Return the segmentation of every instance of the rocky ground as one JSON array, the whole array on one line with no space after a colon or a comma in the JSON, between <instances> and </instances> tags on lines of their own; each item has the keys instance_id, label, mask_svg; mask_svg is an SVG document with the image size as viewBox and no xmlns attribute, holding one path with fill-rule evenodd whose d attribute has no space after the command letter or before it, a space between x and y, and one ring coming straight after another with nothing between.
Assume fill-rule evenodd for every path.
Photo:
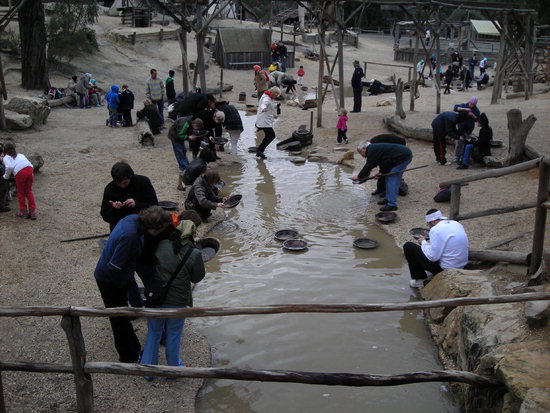
<instances>
[{"instance_id":1,"label":"rocky ground","mask_svg":"<svg viewBox=\"0 0 550 413\"><path fill-rule=\"evenodd\" d=\"M103 188L110 179L110 167L118 160L127 160L137 172L150 177L161 200L184 201L184 195L176 189L177 167L165 132L157 138L155 147L140 147L135 128L105 128L106 107L86 109L60 107L53 110L46 124L31 130L0 133L0 141L13 140L23 154L39 153L46 163L36 177L34 189L38 206L38 221L22 220L15 217L16 202L12 202L13 213L1 214L2 236L0 242L0 301L5 305L68 305L101 307L102 303L92 275L100 250L95 241L60 244L59 240L107 232L108 228L98 215ZM52 74L52 84L64 88L70 75L91 72L101 87L107 88L113 83L128 83L135 92L138 106L144 96L144 84L151 68L156 67L164 78L169 69L178 69L181 62L179 47L176 41L138 43L134 45L113 42L107 35L120 27L120 18L102 16L96 26L100 47L99 53L72 60L73 70ZM140 377L96 375L94 379L96 411L147 412L194 412L194 398L201 380L156 381L148 385ZM445 214L449 204L437 205L432 199L441 181L485 170L480 165L466 171L436 165L430 143L408 140L415 156L410 167L428 164L426 168L408 173L409 195L399 199L398 221L385 227L400 244L410 239L407 229L423 225L424 211L439 206ZM0 337L3 359L68 363L69 356L58 317L0 318L3 333ZM74 384L70 375L3 372L3 384L9 412L54 412L75 411ZM550 94L535 95L530 101L502 99L497 105L490 105L490 90L457 92L442 97L442 110L451 110L454 104L467 101L471 94L478 95L480 108L489 116L496 138L505 141L505 147L494 152L498 156L505 156L507 137L506 111L518 107L525 117L533 113L538 119L529 135L528 143L545 153L549 151L546 139L550 121L548 114ZM473 183L462 189L461 211L465 212L534 200L537 184L536 170ZM473 248L484 248L490 243L533 227L533 210L466 221L465 225ZM363 112L349 114L349 150L354 151L356 144L386 130L382 119L394 113L394 106L376 106L386 95L364 97ZM392 38L380 35L361 35L359 48L345 47L346 85L351 78L353 60L393 63ZM107 320L90 318L82 321L89 361L117 360ZM330 92L322 111L322 127L314 126L314 146L332 159L338 158L342 152L335 152L337 109ZM208 343L192 328L186 328L183 359L190 366L209 366ZM314 110L304 111L297 107L285 106L275 129L280 140L286 138L302 124L309 124L310 112L314 112L314 125L319 114ZM240 92L245 92L249 103L253 103L252 70L224 70L224 82L235 85L224 97L244 109L237 101ZM428 87L420 89L420 98L415 101L415 112L407 112L407 120L421 127L428 127L435 114L435 90ZM20 89L19 61L10 56L2 56L9 95L37 96L41 92ZM318 63L304 58L300 51L313 45L297 46L297 54L306 71L305 82L311 92L316 85ZM387 82L393 68L370 65L366 76ZM503 247L526 252L531 249L529 234ZM220 75L219 67L211 60L206 74L209 85L215 85ZM146 333L145 320L137 320L135 325L142 341ZM365 215L372 218L379 207L371 201L366 207ZM237 162L244 153L234 158L226 154L219 168L222 173L224 163ZM189 42L190 61L197 55L191 35ZM355 157L355 173L365 161ZM221 20L219 26L246 24ZM328 47L329 59L334 59L335 47ZM181 73L177 70L176 85L181 85ZM371 182L364 186L370 193L375 185ZM352 107L352 98L346 98L345 107ZM344 167L352 176L353 169ZM398 76L407 77L404 70Z\"/></svg>"}]
</instances>

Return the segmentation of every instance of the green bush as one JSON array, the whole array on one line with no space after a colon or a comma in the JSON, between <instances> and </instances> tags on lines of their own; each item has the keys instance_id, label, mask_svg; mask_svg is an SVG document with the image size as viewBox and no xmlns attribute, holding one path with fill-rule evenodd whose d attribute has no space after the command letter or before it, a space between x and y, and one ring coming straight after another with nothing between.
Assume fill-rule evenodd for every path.
<instances>
[{"instance_id":1,"label":"green bush","mask_svg":"<svg viewBox=\"0 0 550 413\"><path fill-rule=\"evenodd\" d=\"M65 30L61 30L53 35L50 34L50 39L48 51L48 58L53 61L69 61L82 54L88 54L97 51L99 48L94 31L88 28L83 28L73 32L69 32Z\"/></svg>"}]
</instances>

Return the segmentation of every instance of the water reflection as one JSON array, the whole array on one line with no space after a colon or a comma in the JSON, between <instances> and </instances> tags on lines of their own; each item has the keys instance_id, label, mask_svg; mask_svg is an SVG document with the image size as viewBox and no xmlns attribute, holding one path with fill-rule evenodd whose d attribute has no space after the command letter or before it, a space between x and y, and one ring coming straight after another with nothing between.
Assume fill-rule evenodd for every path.
<instances>
[{"instance_id":1,"label":"water reflection","mask_svg":"<svg viewBox=\"0 0 550 413\"><path fill-rule=\"evenodd\" d=\"M207 264L208 276L197 288L194 297L197 306L234 306L297 303L362 303L405 302L411 298L401 252L391 238L364 218L365 205L371 200L362 187L350 184L350 174L336 165L307 162L299 167L289 162L285 153L277 150L273 143L267 150L268 161L259 161L242 149L255 145L253 129L254 117L245 117L245 131L239 143L239 150L244 153L242 166L233 166L220 171L232 192L244 195L241 204L228 213L228 223L220 224L211 234L222 241L222 252ZM346 372L391 374L440 368L422 320L411 312L350 314L294 314L208 318L196 320L212 345L215 366L249 369L282 369L327 372ZM198 406L198 412L359 412L453 412L457 411L437 383L383 388L357 388L209 380L202 391ZM281 228L295 228L311 247L301 254L286 253L272 235ZM353 240L360 237L375 238L381 246L373 250L358 250L352 246Z\"/></svg>"}]
</instances>

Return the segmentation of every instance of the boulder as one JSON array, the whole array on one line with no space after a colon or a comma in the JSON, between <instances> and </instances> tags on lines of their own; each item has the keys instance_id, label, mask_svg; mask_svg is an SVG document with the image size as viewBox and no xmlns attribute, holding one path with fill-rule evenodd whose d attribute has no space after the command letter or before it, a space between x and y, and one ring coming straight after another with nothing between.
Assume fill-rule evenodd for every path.
<instances>
[{"instance_id":1,"label":"boulder","mask_svg":"<svg viewBox=\"0 0 550 413\"><path fill-rule=\"evenodd\" d=\"M21 114L25 114L30 116L34 125L44 124L51 111L50 107L48 105L46 100L30 97L13 97L5 107L8 110Z\"/></svg>"},{"instance_id":2,"label":"boulder","mask_svg":"<svg viewBox=\"0 0 550 413\"><path fill-rule=\"evenodd\" d=\"M33 122L30 115L22 114L17 113L10 110L4 110L5 117L6 121L6 127L9 129L22 130L27 129L33 126Z\"/></svg>"},{"instance_id":3,"label":"boulder","mask_svg":"<svg viewBox=\"0 0 550 413\"><path fill-rule=\"evenodd\" d=\"M32 163L34 172L37 173L44 164L44 161L41 155L35 153L33 154L28 156L29 161Z\"/></svg>"}]
</instances>

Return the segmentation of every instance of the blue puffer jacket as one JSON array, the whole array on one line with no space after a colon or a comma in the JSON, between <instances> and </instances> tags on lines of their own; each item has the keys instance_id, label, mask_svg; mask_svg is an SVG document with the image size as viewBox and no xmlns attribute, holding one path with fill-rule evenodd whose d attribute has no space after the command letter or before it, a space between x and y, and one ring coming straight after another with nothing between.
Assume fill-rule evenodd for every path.
<instances>
[{"instance_id":1,"label":"blue puffer jacket","mask_svg":"<svg viewBox=\"0 0 550 413\"><path fill-rule=\"evenodd\" d=\"M118 108L120 102L119 95L119 89L118 85L112 85L111 87L111 91L108 92L105 96L109 108Z\"/></svg>"}]
</instances>

